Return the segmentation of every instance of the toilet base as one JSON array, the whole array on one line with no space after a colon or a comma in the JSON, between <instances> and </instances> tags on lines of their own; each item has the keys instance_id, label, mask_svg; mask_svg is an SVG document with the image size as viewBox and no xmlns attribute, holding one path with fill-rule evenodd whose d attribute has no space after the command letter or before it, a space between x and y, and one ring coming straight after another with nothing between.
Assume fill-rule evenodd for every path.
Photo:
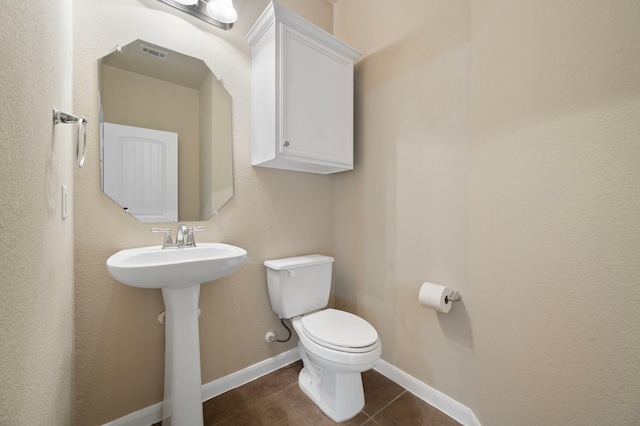
<instances>
[{"instance_id":1,"label":"toilet base","mask_svg":"<svg viewBox=\"0 0 640 426\"><path fill-rule=\"evenodd\" d=\"M299 375L298 383L301 390L334 422L342 422L351 419L361 411L365 404L361 372L347 372L339 373L323 370L311 364L305 355L303 361L304 366Z\"/></svg>"}]
</instances>

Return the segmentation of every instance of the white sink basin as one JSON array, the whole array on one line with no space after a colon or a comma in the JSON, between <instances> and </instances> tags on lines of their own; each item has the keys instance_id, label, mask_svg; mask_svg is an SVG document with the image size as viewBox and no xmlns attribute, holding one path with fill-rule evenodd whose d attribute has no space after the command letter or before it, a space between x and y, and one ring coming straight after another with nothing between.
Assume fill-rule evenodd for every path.
<instances>
[{"instance_id":1,"label":"white sink basin","mask_svg":"<svg viewBox=\"0 0 640 426\"><path fill-rule=\"evenodd\" d=\"M175 248L162 249L162 245L121 250L107 259L107 268L112 277L125 284L136 287L147 288L179 288L212 281L230 274L238 268L244 261L247 255L246 250L234 246L221 243L198 243L197 247Z\"/></svg>"}]
</instances>

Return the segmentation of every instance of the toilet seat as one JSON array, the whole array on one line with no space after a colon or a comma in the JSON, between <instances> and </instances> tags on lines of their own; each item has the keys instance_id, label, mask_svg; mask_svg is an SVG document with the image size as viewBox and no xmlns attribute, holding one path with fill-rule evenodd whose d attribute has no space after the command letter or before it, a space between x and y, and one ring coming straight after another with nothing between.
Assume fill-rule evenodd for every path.
<instances>
[{"instance_id":1,"label":"toilet seat","mask_svg":"<svg viewBox=\"0 0 640 426\"><path fill-rule=\"evenodd\" d=\"M318 343L309 337L302 324L303 317L297 317L292 319L292 324L299 338L299 345L303 346L305 351L315 364L319 365L323 368L333 370L337 368L341 369L346 368L350 370L354 368L359 369L360 367L370 365L361 372L373 367L380 357L381 351L381 343L379 338L370 346L362 348L355 348L341 347L334 345L334 349L326 343Z\"/></svg>"},{"instance_id":2,"label":"toilet seat","mask_svg":"<svg viewBox=\"0 0 640 426\"><path fill-rule=\"evenodd\" d=\"M362 353L371 351L378 344L378 335L374 327L365 320L357 316L347 312L333 309L327 309L306 315L301 318L302 330L306 337L317 344L327 348L343 352L352 353Z\"/></svg>"}]
</instances>

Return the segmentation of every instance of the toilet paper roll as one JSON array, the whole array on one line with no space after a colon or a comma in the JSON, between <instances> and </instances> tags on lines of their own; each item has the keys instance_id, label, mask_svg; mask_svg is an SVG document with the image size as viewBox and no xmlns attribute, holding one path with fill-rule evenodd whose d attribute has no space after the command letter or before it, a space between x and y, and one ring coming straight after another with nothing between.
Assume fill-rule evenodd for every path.
<instances>
[{"instance_id":1,"label":"toilet paper roll","mask_svg":"<svg viewBox=\"0 0 640 426\"><path fill-rule=\"evenodd\" d=\"M424 282L420 288L419 297L419 301L421 305L447 314L451 308L452 302L449 298L453 290L448 287L432 283Z\"/></svg>"}]
</instances>

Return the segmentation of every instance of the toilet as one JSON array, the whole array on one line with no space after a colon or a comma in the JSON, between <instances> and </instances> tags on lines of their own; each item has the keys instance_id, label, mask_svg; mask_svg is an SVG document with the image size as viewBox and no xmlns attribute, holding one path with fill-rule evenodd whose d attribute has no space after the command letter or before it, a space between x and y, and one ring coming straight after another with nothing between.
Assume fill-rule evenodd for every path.
<instances>
[{"instance_id":1,"label":"toilet","mask_svg":"<svg viewBox=\"0 0 640 426\"><path fill-rule=\"evenodd\" d=\"M361 373L374 367L381 355L381 343L374 327L362 318L347 312L326 307L329 300L331 285L333 257L314 254L265 261L269 297L273 311L281 318L290 319L299 338L298 349L303 363L298 382L301 389L329 418L336 422L348 420L358 414L365 405Z\"/></svg>"}]
</instances>

